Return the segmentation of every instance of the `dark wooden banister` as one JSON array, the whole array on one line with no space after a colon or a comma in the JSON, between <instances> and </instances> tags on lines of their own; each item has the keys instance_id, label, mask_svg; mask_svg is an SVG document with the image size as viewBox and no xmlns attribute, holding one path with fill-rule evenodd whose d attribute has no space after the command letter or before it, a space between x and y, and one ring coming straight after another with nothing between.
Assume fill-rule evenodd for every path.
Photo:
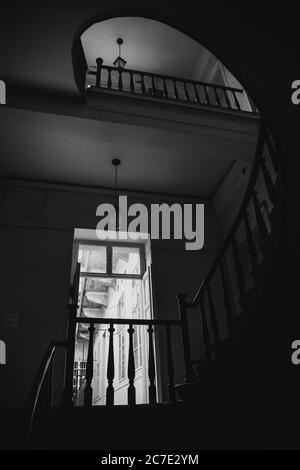
<instances>
[{"instance_id":1,"label":"dark wooden banister","mask_svg":"<svg viewBox=\"0 0 300 470\"><path fill-rule=\"evenodd\" d=\"M171 326L176 326L181 327L182 331L183 347L183 352L186 364L188 363L190 348L186 336L187 332L183 327L183 318L179 320L130 319L112 318L94 318L76 317L75 324L85 324L89 325L88 355L87 359L85 379L79 390L81 397L84 393L83 403L85 407L90 407L93 403L93 391L92 387L93 375L93 347L94 337L95 325L109 325L109 350L107 364L107 375L106 406L114 406L114 369L113 336L115 325L127 325L129 338L128 353L128 366L127 370L128 384L128 406L135 406L136 402L135 377L135 372L136 368L134 356L133 342L134 328L142 325L147 326L148 337L149 341L148 368L149 390L149 403L154 405L157 401L156 393L156 376L155 357L153 335L155 331L153 327L165 327L166 333L167 361L168 387L168 393L170 402L175 402L176 398L174 380L174 374L173 359L171 341Z\"/></svg>"},{"instance_id":2,"label":"dark wooden banister","mask_svg":"<svg viewBox=\"0 0 300 470\"><path fill-rule=\"evenodd\" d=\"M238 314L233 312L238 305L242 313L247 312L247 298L243 299L244 294L249 293L249 282L252 298L260 298L262 290L262 282L255 284L257 270L266 250L266 264L260 272L267 278L271 258L266 244L270 233L277 229L276 241L280 228L284 198L284 187L281 164L275 144L263 119L261 119L255 154L255 158L243 200L236 217L211 267L192 301L187 301L185 293L177 295L180 316L187 322L187 309L194 309L200 304L200 309L202 345L201 359L193 359L188 351L185 365L187 382L194 382L195 378L193 366L199 364L197 381L201 374L200 368L209 361L214 360L219 343L224 339L230 337L231 323ZM215 303L213 291L217 284L222 293L222 306L218 304L218 311L222 310L222 317L226 319L227 333L219 329L220 325ZM274 213L268 212L268 229L261 207L268 200L273 207ZM229 248L232 248L231 271L226 272L226 260L229 253ZM239 242L244 244L247 254L242 263ZM241 240L238 232L244 228L245 237ZM250 213L255 225L253 229L250 223ZM276 242L273 235L271 245L274 249ZM235 274L235 282L231 280L232 270ZM253 230L257 230L255 238ZM257 286L257 292L253 287ZM258 191L262 192L260 197Z\"/></svg>"},{"instance_id":3,"label":"dark wooden banister","mask_svg":"<svg viewBox=\"0 0 300 470\"><path fill-rule=\"evenodd\" d=\"M136 319L104 318L96 318L76 317L76 323L101 324L106 324L111 325L115 324L128 325L137 325L168 326L166 325L175 326L181 326L181 320L167 320L145 319Z\"/></svg>"},{"instance_id":4,"label":"dark wooden banister","mask_svg":"<svg viewBox=\"0 0 300 470\"><path fill-rule=\"evenodd\" d=\"M205 288L210 282L231 243L245 215L246 210L252 197L261 162L260 159L263 149L266 136L266 128L262 120L260 126L259 133L257 141L255 158L245 195L244 196L243 201L233 224L223 243L221 248L217 255L213 264L192 301L188 306L195 309L199 304L202 293Z\"/></svg>"},{"instance_id":5,"label":"dark wooden banister","mask_svg":"<svg viewBox=\"0 0 300 470\"><path fill-rule=\"evenodd\" d=\"M27 405L28 426L29 436L32 431L33 424L35 417L36 411L40 396L43 385L48 372L53 360L55 353L58 348L66 348L67 346L66 341L52 341L49 345L42 360L31 389Z\"/></svg>"},{"instance_id":6,"label":"dark wooden banister","mask_svg":"<svg viewBox=\"0 0 300 470\"><path fill-rule=\"evenodd\" d=\"M174 103L197 106L207 106L224 110L244 112L248 113L257 114L258 112L251 99L244 89L179 77L158 74L150 72L118 68L107 65L103 65L103 60L97 57L96 62L97 66L96 70L87 69L87 75L95 76L96 78L94 87L100 89L113 93L117 92L131 94L135 96L143 97L158 100L162 99ZM244 103L238 99L245 93L249 101ZM128 77L128 83L124 84L123 77ZM146 78L149 86L146 89ZM92 86L90 83L87 88Z\"/></svg>"},{"instance_id":7,"label":"dark wooden banister","mask_svg":"<svg viewBox=\"0 0 300 470\"><path fill-rule=\"evenodd\" d=\"M127 73L135 75L140 75L147 76L155 78L162 80L168 80L178 82L187 83L195 85L205 86L242 94L245 91L241 88L237 88L220 85L207 82L199 81L166 75L162 75L150 72L135 70L126 68L121 71L121 73ZM113 71L120 73L119 69L112 66L105 65L101 64L101 69ZM88 75L97 75L97 71L88 70Z\"/></svg>"}]
</instances>

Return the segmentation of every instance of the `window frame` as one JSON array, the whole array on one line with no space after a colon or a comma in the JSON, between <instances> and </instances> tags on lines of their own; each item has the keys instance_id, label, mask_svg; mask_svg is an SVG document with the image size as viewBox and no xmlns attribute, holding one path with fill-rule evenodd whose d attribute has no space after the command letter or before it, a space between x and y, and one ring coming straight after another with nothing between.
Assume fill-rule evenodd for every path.
<instances>
[{"instance_id":1,"label":"window frame","mask_svg":"<svg viewBox=\"0 0 300 470\"><path fill-rule=\"evenodd\" d=\"M101 273L85 271L80 271L80 276L85 277L107 277L112 278L135 279L142 279L145 273L146 269L145 251L145 247L143 243L132 243L109 241L101 242L93 241L95 240L76 239L77 249L77 254L81 245L102 246L106 248L106 273ZM140 274L118 273L113 273L112 259L112 255L113 247L118 248L139 248L140 266Z\"/></svg>"}]
</instances>

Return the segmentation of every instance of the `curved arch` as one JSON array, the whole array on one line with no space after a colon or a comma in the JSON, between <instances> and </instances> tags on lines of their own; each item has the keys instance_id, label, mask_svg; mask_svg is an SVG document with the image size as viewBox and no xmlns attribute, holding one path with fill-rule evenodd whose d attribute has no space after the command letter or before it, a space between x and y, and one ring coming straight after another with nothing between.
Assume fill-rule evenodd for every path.
<instances>
[{"instance_id":1,"label":"curved arch","mask_svg":"<svg viewBox=\"0 0 300 470\"><path fill-rule=\"evenodd\" d=\"M81 37L84 32L92 26L97 23L116 18L121 18L132 17L155 21L166 25L178 31L207 49L212 54L232 73L230 68L219 53L215 53L214 48L209 44L207 40L191 33L186 26L184 26L180 20L176 21L170 21L165 15L143 8L131 8L125 7L114 10L107 10L100 14L93 15L88 18L79 26L74 35L72 47L72 59L74 75L76 83L81 93L84 94L85 90L85 73L87 65L81 41ZM249 90L236 74L233 74L247 93L252 101L257 105L258 103ZM259 105L257 109L261 109Z\"/></svg>"}]
</instances>

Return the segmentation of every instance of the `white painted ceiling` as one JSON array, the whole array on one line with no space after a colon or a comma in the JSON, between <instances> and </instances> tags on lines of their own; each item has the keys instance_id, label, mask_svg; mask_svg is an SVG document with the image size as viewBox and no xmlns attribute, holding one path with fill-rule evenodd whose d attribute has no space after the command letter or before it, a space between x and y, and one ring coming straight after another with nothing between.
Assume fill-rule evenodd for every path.
<instances>
[{"instance_id":1,"label":"white painted ceiling","mask_svg":"<svg viewBox=\"0 0 300 470\"><path fill-rule=\"evenodd\" d=\"M198 43L181 32L162 23L144 18L126 17L124 18L115 18L99 23L95 23L82 34L81 39L88 66L95 66L97 57L103 58L104 64L112 66L114 61L119 54L118 46L116 41L120 36L124 42L122 46L121 55L127 62L126 68L186 78L192 78L200 55L206 50Z\"/></svg>"},{"instance_id":2,"label":"white painted ceiling","mask_svg":"<svg viewBox=\"0 0 300 470\"><path fill-rule=\"evenodd\" d=\"M243 158L247 161L254 156L254 144L241 141L233 141L212 136L201 136L174 131L103 121L94 120L0 107L1 128L0 133L2 154L0 166L0 176L61 183L77 184L100 187L114 188L114 169L110 161L117 156L123 161L119 169L119 189L136 191L199 197L205 199L211 198L236 159ZM12 139L11 128L15 134Z\"/></svg>"}]
</instances>

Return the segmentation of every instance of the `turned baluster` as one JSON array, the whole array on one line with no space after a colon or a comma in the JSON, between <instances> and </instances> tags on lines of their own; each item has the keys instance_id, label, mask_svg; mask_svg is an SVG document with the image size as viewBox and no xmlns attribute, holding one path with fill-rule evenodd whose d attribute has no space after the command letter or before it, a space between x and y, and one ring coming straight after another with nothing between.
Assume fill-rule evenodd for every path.
<instances>
[{"instance_id":1,"label":"turned baluster","mask_svg":"<svg viewBox=\"0 0 300 470\"><path fill-rule=\"evenodd\" d=\"M183 84L184 90L184 95L185 101L189 102L190 101L189 99L189 95L186 82L184 80Z\"/></svg>"},{"instance_id":2,"label":"turned baluster","mask_svg":"<svg viewBox=\"0 0 300 470\"><path fill-rule=\"evenodd\" d=\"M134 79L133 74L134 73L130 72L130 89L133 94L135 90L134 87Z\"/></svg>"},{"instance_id":3,"label":"turned baluster","mask_svg":"<svg viewBox=\"0 0 300 470\"><path fill-rule=\"evenodd\" d=\"M114 366L114 352L113 339L114 335L113 334L115 330L113 324L110 324L109 330L109 344L108 357L107 372L107 376L108 384L106 392L106 405L109 406L113 406L114 404L114 389L113 384L115 371Z\"/></svg>"},{"instance_id":4,"label":"turned baluster","mask_svg":"<svg viewBox=\"0 0 300 470\"><path fill-rule=\"evenodd\" d=\"M241 296L245 291L245 281L243 272L241 264L237 246L237 241L235 235L232 240L233 256L233 257L235 268L237 278L237 282L240 294Z\"/></svg>"},{"instance_id":5,"label":"turned baluster","mask_svg":"<svg viewBox=\"0 0 300 470\"><path fill-rule=\"evenodd\" d=\"M173 83L174 89L174 95L176 100L180 99L179 98L178 90L177 87L177 83L174 79Z\"/></svg>"},{"instance_id":6,"label":"turned baluster","mask_svg":"<svg viewBox=\"0 0 300 470\"><path fill-rule=\"evenodd\" d=\"M220 270L221 275L222 293L223 296L224 306L226 314L227 323L229 323L230 319L233 317L233 313L230 295L226 278L225 273L225 271L223 261L219 261L218 265Z\"/></svg>"},{"instance_id":7,"label":"turned baluster","mask_svg":"<svg viewBox=\"0 0 300 470\"><path fill-rule=\"evenodd\" d=\"M197 103L201 103L200 95L199 94L197 84L194 84L194 87L195 99Z\"/></svg>"},{"instance_id":8,"label":"turned baluster","mask_svg":"<svg viewBox=\"0 0 300 470\"><path fill-rule=\"evenodd\" d=\"M143 95L144 95L146 91L144 78L144 74L141 74L141 90Z\"/></svg>"},{"instance_id":9,"label":"turned baluster","mask_svg":"<svg viewBox=\"0 0 300 470\"><path fill-rule=\"evenodd\" d=\"M178 294L177 297L178 304L180 317L181 321L181 326L183 346L184 357L185 369L185 382L194 382L194 374L192 366L189 333L187 320L186 303L186 294Z\"/></svg>"},{"instance_id":10,"label":"turned baluster","mask_svg":"<svg viewBox=\"0 0 300 470\"><path fill-rule=\"evenodd\" d=\"M278 157L276 152L272 143L268 132L266 132L266 142L269 150L270 156L272 163L274 169L277 174L278 172Z\"/></svg>"},{"instance_id":11,"label":"turned baluster","mask_svg":"<svg viewBox=\"0 0 300 470\"><path fill-rule=\"evenodd\" d=\"M228 108L230 109L232 108L231 103L229 98L227 89L223 89L223 91L226 103Z\"/></svg>"},{"instance_id":12,"label":"turned baluster","mask_svg":"<svg viewBox=\"0 0 300 470\"><path fill-rule=\"evenodd\" d=\"M240 104L237 98L236 93L235 91L232 91L232 93L236 107L237 107L237 110L241 110Z\"/></svg>"},{"instance_id":13,"label":"turned baluster","mask_svg":"<svg viewBox=\"0 0 300 470\"><path fill-rule=\"evenodd\" d=\"M275 187L273 184L272 178L266 165L266 162L264 158L262 158L260 164L264 178L267 191L270 199L273 205L274 206L275 206L276 196Z\"/></svg>"},{"instance_id":14,"label":"turned baluster","mask_svg":"<svg viewBox=\"0 0 300 470\"><path fill-rule=\"evenodd\" d=\"M119 75L118 84L118 88L121 92L123 89L123 85L122 70L120 67L118 70Z\"/></svg>"},{"instance_id":15,"label":"turned baluster","mask_svg":"<svg viewBox=\"0 0 300 470\"><path fill-rule=\"evenodd\" d=\"M97 66L96 79L96 87L101 87L101 75L103 60L102 58L97 58L96 61Z\"/></svg>"},{"instance_id":16,"label":"turned baluster","mask_svg":"<svg viewBox=\"0 0 300 470\"><path fill-rule=\"evenodd\" d=\"M213 354L211 349L210 338L209 330L208 325L205 308L204 305L204 299L202 294L200 298L201 319L201 323L203 340L204 345L205 349L205 359L207 363L209 359L214 359Z\"/></svg>"},{"instance_id":17,"label":"turned baluster","mask_svg":"<svg viewBox=\"0 0 300 470\"><path fill-rule=\"evenodd\" d=\"M156 95L156 91L155 80L153 76L151 77L152 89L154 97Z\"/></svg>"},{"instance_id":18,"label":"turned baluster","mask_svg":"<svg viewBox=\"0 0 300 470\"><path fill-rule=\"evenodd\" d=\"M93 323L91 323L89 329L88 328L89 334L89 340L87 360L86 369L86 384L84 392L84 406L87 407L92 405L92 401L93 393L92 384L94 364L93 358L94 356L94 333L95 329Z\"/></svg>"},{"instance_id":19,"label":"turned baluster","mask_svg":"<svg viewBox=\"0 0 300 470\"><path fill-rule=\"evenodd\" d=\"M247 210L244 215L244 221L246 232L246 236L249 256L252 267L252 270L255 270L257 264L258 258L256 246L253 237L252 232L249 221L249 214Z\"/></svg>"},{"instance_id":20,"label":"turned baluster","mask_svg":"<svg viewBox=\"0 0 300 470\"><path fill-rule=\"evenodd\" d=\"M166 326L167 348L167 360L168 382L168 387L169 401L172 402L176 402L176 396L174 382L174 368L172 351L171 340L171 330L170 325Z\"/></svg>"},{"instance_id":21,"label":"turned baluster","mask_svg":"<svg viewBox=\"0 0 300 470\"><path fill-rule=\"evenodd\" d=\"M207 292L208 296L208 301L210 316L212 329L214 337L214 345L218 342L220 338L219 329L218 323L216 315L215 305L214 304L211 290L211 286L208 284L206 287Z\"/></svg>"},{"instance_id":22,"label":"turned baluster","mask_svg":"<svg viewBox=\"0 0 300 470\"><path fill-rule=\"evenodd\" d=\"M163 79L163 87L165 99L166 98L170 97L168 95L168 90L167 86L166 81L167 80Z\"/></svg>"},{"instance_id":23,"label":"turned baluster","mask_svg":"<svg viewBox=\"0 0 300 470\"><path fill-rule=\"evenodd\" d=\"M220 108L221 104L220 99L218 95L217 90L218 90L217 87L213 87L215 97L217 106L219 106Z\"/></svg>"},{"instance_id":24,"label":"turned baluster","mask_svg":"<svg viewBox=\"0 0 300 470\"><path fill-rule=\"evenodd\" d=\"M112 85L111 69L109 67L108 69L108 76L107 85L108 89L111 89Z\"/></svg>"},{"instance_id":25,"label":"turned baluster","mask_svg":"<svg viewBox=\"0 0 300 470\"><path fill-rule=\"evenodd\" d=\"M257 191L255 189L252 196L255 214L259 233L262 240L264 240L268 233L267 226L261 211L260 207L260 203L258 197Z\"/></svg>"},{"instance_id":26,"label":"turned baluster","mask_svg":"<svg viewBox=\"0 0 300 470\"><path fill-rule=\"evenodd\" d=\"M132 406L136 404L136 392L134 384L135 376L135 362L134 358L133 339L134 329L132 325L130 325L127 331L128 331L129 335L129 342L128 363L128 378L129 382L128 391L128 405Z\"/></svg>"},{"instance_id":27,"label":"turned baluster","mask_svg":"<svg viewBox=\"0 0 300 470\"><path fill-rule=\"evenodd\" d=\"M155 360L154 356L153 335L153 326L150 324L147 330L148 331L149 339L149 350L148 365L149 387L149 403L151 404L155 404L156 402L156 395L155 374Z\"/></svg>"},{"instance_id":28,"label":"turned baluster","mask_svg":"<svg viewBox=\"0 0 300 470\"><path fill-rule=\"evenodd\" d=\"M209 96L207 89L207 88L204 84L203 87L205 98L205 100L207 105L210 105L210 101Z\"/></svg>"}]
</instances>

